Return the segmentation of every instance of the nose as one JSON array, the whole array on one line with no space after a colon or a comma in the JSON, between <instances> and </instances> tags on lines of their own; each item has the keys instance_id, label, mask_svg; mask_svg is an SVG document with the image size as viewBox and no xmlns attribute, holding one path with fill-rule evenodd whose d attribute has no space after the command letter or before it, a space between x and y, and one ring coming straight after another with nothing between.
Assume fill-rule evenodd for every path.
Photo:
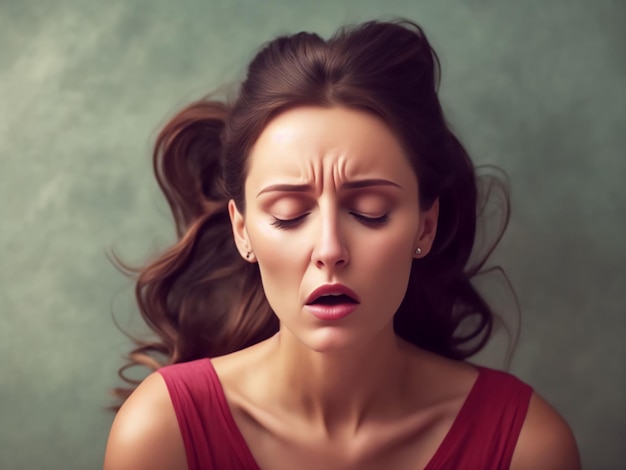
<instances>
[{"instance_id":1,"label":"nose","mask_svg":"<svg viewBox=\"0 0 626 470\"><path fill-rule=\"evenodd\" d=\"M336 213L328 213L324 215L320 215L318 236L312 254L312 258L317 268L321 269L338 267L347 265L349 261L348 249L346 241L341 232L341 228Z\"/></svg>"}]
</instances>

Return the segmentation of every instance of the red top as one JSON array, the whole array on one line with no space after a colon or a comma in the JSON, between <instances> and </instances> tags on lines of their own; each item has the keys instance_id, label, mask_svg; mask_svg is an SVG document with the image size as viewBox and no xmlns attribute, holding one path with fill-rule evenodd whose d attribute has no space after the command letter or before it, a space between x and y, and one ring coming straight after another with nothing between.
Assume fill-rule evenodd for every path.
<instances>
[{"instance_id":1,"label":"red top","mask_svg":"<svg viewBox=\"0 0 626 470\"><path fill-rule=\"evenodd\" d=\"M424 470L437 470L467 468L484 469L508 469L521 427L525 418L533 388L508 373L481 367L478 377L446 436ZM233 418L218 377L209 359L201 359L194 361L167 366L158 370L165 380L177 417L186 451L189 470L260 470Z\"/></svg>"}]
</instances>

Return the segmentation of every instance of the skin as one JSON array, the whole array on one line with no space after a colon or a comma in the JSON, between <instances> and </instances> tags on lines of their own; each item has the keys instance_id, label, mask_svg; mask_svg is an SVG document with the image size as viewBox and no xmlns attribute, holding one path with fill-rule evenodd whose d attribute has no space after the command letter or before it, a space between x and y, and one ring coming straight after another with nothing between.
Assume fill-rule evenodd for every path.
<instances>
[{"instance_id":1,"label":"skin","mask_svg":"<svg viewBox=\"0 0 626 470\"><path fill-rule=\"evenodd\" d=\"M299 108L284 113L269 124L252 149L248 177L245 184L246 210L245 218L231 201L229 209L237 245L253 254L258 262L266 297L280 320L282 342L289 342L290 355L297 350L298 360L334 362L335 353L361 348L376 336L378 341L393 342L392 318L404 296L415 250L420 246L423 257L428 253L436 232L438 203L427 213L420 213L416 178L408 161L393 134L374 116L345 109ZM327 283L342 283L352 289L362 301L355 314L332 324L319 321L303 309L307 297L316 288ZM298 222L283 228L275 226L275 218ZM365 186L355 188L348 186L357 182Z\"/></svg>"},{"instance_id":2,"label":"skin","mask_svg":"<svg viewBox=\"0 0 626 470\"><path fill-rule=\"evenodd\" d=\"M302 107L283 112L268 124L251 151L245 189L246 210L244 215L231 200L229 207L235 242L243 258L259 265L265 293L281 324L279 334L250 348L213 360L234 418L259 466L264 469L424 468L441 443L478 376L474 366L430 354L400 340L393 332L393 316L404 295L413 258L427 256L437 231L438 202L424 212L419 209L418 183L409 161L393 132L379 119L363 112L339 107L328 108ZM185 453L172 406L162 378L154 373L137 388L118 414L112 429L105 461L105 469L186 468ZM577 449L569 427L550 406L535 393L513 457L512 469L580 469ZM361 303L351 315L338 321L324 321L315 318L304 305L312 290L327 283L343 283L356 293Z\"/></svg>"}]
</instances>

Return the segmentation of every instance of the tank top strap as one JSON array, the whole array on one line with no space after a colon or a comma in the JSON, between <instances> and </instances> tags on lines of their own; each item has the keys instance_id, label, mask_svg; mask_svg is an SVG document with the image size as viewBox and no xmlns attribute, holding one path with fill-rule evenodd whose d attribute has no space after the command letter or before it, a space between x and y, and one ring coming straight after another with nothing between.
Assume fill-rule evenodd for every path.
<instances>
[{"instance_id":1,"label":"tank top strap","mask_svg":"<svg viewBox=\"0 0 626 470\"><path fill-rule=\"evenodd\" d=\"M532 388L509 373L479 366L479 375L447 435L425 470L467 468L468 462L474 468L498 470L508 469L527 412L530 399L533 392Z\"/></svg>"},{"instance_id":2,"label":"tank top strap","mask_svg":"<svg viewBox=\"0 0 626 470\"><path fill-rule=\"evenodd\" d=\"M217 470L233 468L245 470L260 470L233 418L222 387L211 361L208 358L161 367L158 371L164 379L175 411L186 452L189 470Z\"/></svg>"}]
</instances>

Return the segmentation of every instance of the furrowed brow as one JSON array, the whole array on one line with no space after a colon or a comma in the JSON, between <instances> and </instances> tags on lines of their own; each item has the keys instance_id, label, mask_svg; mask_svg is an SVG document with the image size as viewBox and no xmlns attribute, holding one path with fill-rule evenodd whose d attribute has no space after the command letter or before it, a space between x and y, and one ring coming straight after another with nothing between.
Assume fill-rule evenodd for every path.
<instances>
[{"instance_id":1,"label":"furrowed brow","mask_svg":"<svg viewBox=\"0 0 626 470\"><path fill-rule=\"evenodd\" d=\"M311 185L303 184L275 184L267 187L263 189L258 193L256 197L258 197L262 194L270 192L309 192L313 190L313 188Z\"/></svg>"},{"instance_id":2,"label":"furrowed brow","mask_svg":"<svg viewBox=\"0 0 626 470\"><path fill-rule=\"evenodd\" d=\"M402 189L402 187L398 184L389 180L381 179L367 179L363 180L349 181L342 184L341 189L347 190L378 186L390 186ZM274 184L262 189L257 195L256 197L258 197L262 194L270 192L310 192L314 190L313 186L306 184Z\"/></svg>"},{"instance_id":3,"label":"furrowed brow","mask_svg":"<svg viewBox=\"0 0 626 470\"><path fill-rule=\"evenodd\" d=\"M403 188L398 184L389 180L381 179L364 179L366 180L361 180L345 182L342 186L342 189L356 189L374 186L392 186L401 189Z\"/></svg>"}]
</instances>

